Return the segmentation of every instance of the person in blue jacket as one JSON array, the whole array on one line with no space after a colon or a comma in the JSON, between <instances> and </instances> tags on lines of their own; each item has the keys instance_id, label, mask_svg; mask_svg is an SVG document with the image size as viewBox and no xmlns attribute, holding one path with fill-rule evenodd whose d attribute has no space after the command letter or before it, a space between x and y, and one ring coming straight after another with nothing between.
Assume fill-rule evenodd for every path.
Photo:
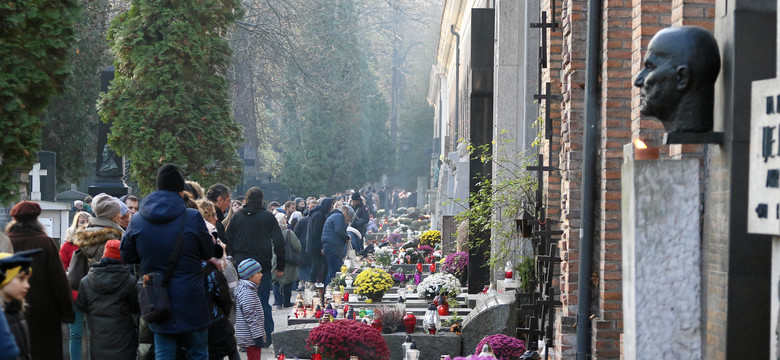
<instances>
[{"instance_id":1,"label":"person in blue jacket","mask_svg":"<svg viewBox=\"0 0 780 360\"><path fill-rule=\"evenodd\" d=\"M161 321L149 324L149 328L154 334L155 356L157 360L174 360L176 356L176 348L184 347L187 359L208 360L208 328L212 321L207 294L205 290L202 262L211 258L214 252L214 244L203 219L197 209L188 209L183 201L184 179L176 166L172 164L165 164L158 170L156 184L158 190L150 194L142 201L139 212L134 215L123 237L120 249L122 258L126 264L140 264L141 271L140 275L152 272L165 273L180 230L180 226L184 226L181 249L168 286L168 293L171 315Z\"/></svg>"},{"instance_id":2,"label":"person in blue jacket","mask_svg":"<svg viewBox=\"0 0 780 360\"><path fill-rule=\"evenodd\" d=\"M354 211L348 206L342 206L341 208L332 210L325 221L322 232L322 246L328 269L325 284L329 284L331 279L339 270L343 264L343 259L346 255L346 244L351 240L347 233L347 226L354 216Z\"/></svg>"}]
</instances>

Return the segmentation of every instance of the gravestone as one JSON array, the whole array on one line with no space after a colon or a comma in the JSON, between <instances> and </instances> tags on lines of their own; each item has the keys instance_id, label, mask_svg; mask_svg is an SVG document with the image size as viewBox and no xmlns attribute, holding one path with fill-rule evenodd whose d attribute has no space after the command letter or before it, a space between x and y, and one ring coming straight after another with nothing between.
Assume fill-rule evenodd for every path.
<instances>
[{"instance_id":1,"label":"gravestone","mask_svg":"<svg viewBox=\"0 0 780 360\"><path fill-rule=\"evenodd\" d=\"M751 102L749 194L748 213L748 233L772 235L772 257L770 318L771 323L770 340L770 359L780 359L780 338L780 293L780 203L780 79L776 77L780 72L780 36L776 36L778 54L775 60L775 78L752 82ZM778 18L776 28L780 28L780 18ZM780 7L780 0L776 3Z\"/></svg>"},{"instance_id":2,"label":"gravestone","mask_svg":"<svg viewBox=\"0 0 780 360\"><path fill-rule=\"evenodd\" d=\"M105 193L116 197L120 197L128 194L129 189L122 180L124 165L123 161L108 144L108 135L111 130L111 123L102 122L99 122L97 140L97 152L95 172L96 176L95 182L89 187L88 191L90 195L94 196L101 193ZM110 83L114 77L114 67L110 66L101 71L101 92L107 92Z\"/></svg>"},{"instance_id":3,"label":"gravestone","mask_svg":"<svg viewBox=\"0 0 780 360\"><path fill-rule=\"evenodd\" d=\"M38 162L39 160L41 170L46 171L46 175L40 179L40 186L41 200L48 201L55 201L56 189L56 180L57 176L56 165L56 153L48 151L38 151Z\"/></svg>"},{"instance_id":4,"label":"gravestone","mask_svg":"<svg viewBox=\"0 0 780 360\"><path fill-rule=\"evenodd\" d=\"M699 163L697 159L669 160L634 160L629 156L622 166L621 182L623 299L623 311L624 331L623 336L624 358L628 360L653 358L661 354L663 358L676 359L700 359L702 350L701 327L701 259L699 211ZM626 152L633 152L633 145L628 143Z\"/></svg>"},{"instance_id":5,"label":"gravestone","mask_svg":"<svg viewBox=\"0 0 780 360\"><path fill-rule=\"evenodd\" d=\"M28 174L30 178L31 187L30 198L31 201L41 201L41 177L48 175L47 171L41 169L41 163L34 163L32 170Z\"/></svg>"}]
</instances>

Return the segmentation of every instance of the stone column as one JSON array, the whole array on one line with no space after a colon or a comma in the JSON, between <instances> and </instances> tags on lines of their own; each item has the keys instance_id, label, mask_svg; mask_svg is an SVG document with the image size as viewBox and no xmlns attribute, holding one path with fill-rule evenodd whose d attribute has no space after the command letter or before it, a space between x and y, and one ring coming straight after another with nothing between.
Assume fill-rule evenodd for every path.
<instances>
[{"instance_id":1,"label":"stone column","mask_svg":"<svg viewBox=\"0 0 780 360\"><path fill-rule=\"evenodd\" d=\"M701 280L700 267L701 261L699 211L699 162L694 159L672 160L628 160L624 162L622 169L623 302L624 314L623 357L628 360L654 358L685 359L700 359L702 350L701 327Z\"/></svg>"}]
</instances>

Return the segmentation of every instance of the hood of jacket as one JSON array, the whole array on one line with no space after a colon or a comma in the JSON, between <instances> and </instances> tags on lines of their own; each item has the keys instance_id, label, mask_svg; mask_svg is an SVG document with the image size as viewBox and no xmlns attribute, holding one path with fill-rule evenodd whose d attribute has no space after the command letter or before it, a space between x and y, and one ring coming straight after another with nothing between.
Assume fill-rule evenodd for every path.
<instances>
[{"instance_id":1,"label":"hood of jacket","mask_svg":"<svg viewBox=\"0 0 780 360\"><path fill-rule=\"evenodd\" d=\"M114 223L117 227L109 226L103 226L90 223L88 227L77 232L73 236L73 244L81 248L96 245L100 245L105 244L108 240L115 239L120 240L122 239L123 231Z\"/></svg>"},{"instance_id":2,"label":"hood of jacket","mask_svg":"<svg viewBox=\"0 0 780 360\"><path fill-rule=\"evenodd\" d=\"M261 206L257 206L245 205L241 208L240 212L248 216L252 216L256 214L267 210L263 207Z\"/></svg>"},{"instance_id":3,"label":"hood of jacket","mask_svg":"<svg viewBox=\"0 0 780 360\"><path fill-rule=\"evenodd\" d=\"M113 294L118 292L123 287L125 282L128 281L129 270L126 266L122 265L120 261L104 258L101 262L92 266L89 271L88 276L88 280L93 290L99 294Z\"/></svg>"},{"instance_id":4,"label":"hood of jacket","mask_svg":"<svg viewBox=\"0 0 780 360\"><path fill-rule=\"evenodd\" d=\"M140 210L138 214L151 224L166 224L178 218L186 209L185 203L179 194L172 191L158 190L145 197L140 206Z\"/></svg>"},{"instance_id":5,"label":"hood of jacket","mask_svg":"<svg viewBox=\"0 0 780 360\"><path fill-rule=\"evenodd\" d=\"M328 214L333 203L333 199L331 198L323 198L322 203L316 206L311 210L310 215L311 213L312 212L319 211L323 213L324 214Z\"/></svg>"}]
</instances>

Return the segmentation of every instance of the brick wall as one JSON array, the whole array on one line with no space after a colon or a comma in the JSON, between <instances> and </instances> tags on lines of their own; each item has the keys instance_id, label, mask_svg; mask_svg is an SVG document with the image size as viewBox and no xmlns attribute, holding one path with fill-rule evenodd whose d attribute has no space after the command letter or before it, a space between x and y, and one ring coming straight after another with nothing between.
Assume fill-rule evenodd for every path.
<instances>
[{"instance_id":1,"label":"brick wall","mask_svg":"<svg viewBox=\"0 0 780 360\"><path fill-rule=\"evenodd\" d=\"M580 195L582 160L582 126L584 94L581 89L584 82L585 39L584 12L586 1L580 0L556 1L556 20L559 24L559 28L549 33L549 66L544 72L545 81L551 81L553 93L560 92L564 101L559 103L555 102L551 116L556 134L552 140L554 145L553 153L549 156L558 162L560 178L551 178L550 187L559 189L559 212L551 216L558 215L561 222L560 228L563 232L558 245L561 259L561 275L558 283L562 305L556 313L554 348L557 358L572 358L576 352L576 322L578 269L579 265L580 209ZM551 11L549 2L543 2L541 11Z\"/></svg>"},{"instance_id":2,"label":"brick wall","mask_svg":"<svg viewBox=\"0 0 780 360\"><path fill-rule=\"evenodd\" d=\"M633 86L633 81L642 68L642 59L650 39L658 30L671 25L699 25L711 30L714 7L714 0L604 0L602 19L601 90L599 161L596 214L597 220L594 244L594 273L585 275L594 280L591 354L597 359L619 359L621 355L621 337L623 326L622 299L622 261L620 207L621 198L620 173L624 145L635 139L642 139L650 145L662 147L662 156L701 156L702 148L687 146L670 147L662 145L663 127L659 121L639 115L639 90ZM582 0L564 0L556 4L561 8L560 19L561 31L549 33L550 45L549 49L550 67L544 71L543 82L552 79L553 86L557 84L563 98L559 111L552 117L560 120L560 137L553 140L560 145L560 155L553 149L553 158L560 158L560 216L564 233L559 244L562 260L560 281L562 308L557 313L555 347L556 358L572 358L576 349L574 324L576 319L579 242L582 156L582 141L587 23L587 2ZM542 11L550 11L549 1L542 1ZM548 185L553 189L555 185L552 178ZM556 58L556 50L560 51L560 58Z\"/></svg>"},{"instance_id":3,"label":"brick wall","mask_svg":"<svg viewBox=\"0 0 780 360\"><path fill-rule=\"evenodd\" d=\"M598 282L594 291L595 318L592 323L592 337L591 352L596 359L620 359L620 336L623 328L621 263L622 259L620 210L621 200L621 169L623 154L623 145L631 142L632 132L631 110L632 104L632 62L633 24L631 0L608 0L602 14L602 53L601 80L600 159L598 199L599 206L597 230L597 237L594 241L594 251L597 261L594 271Z\"/></svg>"}]
</instances>

